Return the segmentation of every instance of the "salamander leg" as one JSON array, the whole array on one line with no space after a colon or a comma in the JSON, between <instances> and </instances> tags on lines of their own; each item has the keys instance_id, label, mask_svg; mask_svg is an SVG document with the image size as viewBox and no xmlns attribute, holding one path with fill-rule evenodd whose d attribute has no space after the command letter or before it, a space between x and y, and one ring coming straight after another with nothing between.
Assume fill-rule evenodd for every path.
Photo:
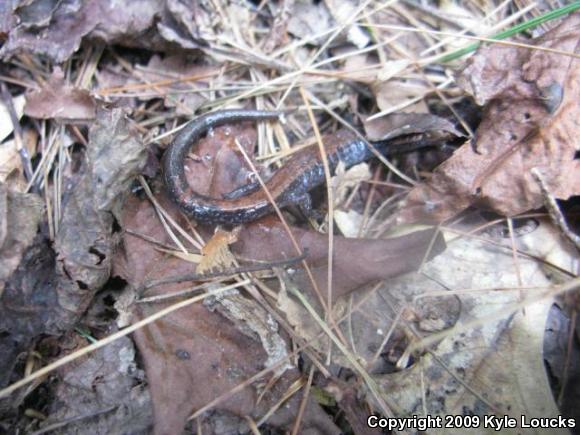
<instances>
[{"instance_id":1,"label":"salamander leg","mask_svg":"<svg viewBox=\"0 0 580 435\"><path fill-rule=\"evenodd\" d=\"M306 193L300 197L296 202L296 204L301 212L307 217L317 220L323 219L324 215L320 211L313 208L312 203L311 194Z\"/></svg>"},{"instance_id":2,"label":"salamander leg","mask_svg":"<svg viewBox=\"0 0 580 435\"><path fill-rule=\"evenodd\" d=\"M258 181L254 181L244 185L229 192L222 195L223 199L231 200L239 198L250 194L256 191L261 187Z\"/></svg>"}]
</instances>

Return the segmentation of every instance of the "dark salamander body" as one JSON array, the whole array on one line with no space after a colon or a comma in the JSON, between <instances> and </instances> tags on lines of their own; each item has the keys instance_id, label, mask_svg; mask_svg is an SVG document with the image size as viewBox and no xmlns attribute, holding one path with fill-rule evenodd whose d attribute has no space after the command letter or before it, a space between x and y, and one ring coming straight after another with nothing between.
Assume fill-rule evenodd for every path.
<instances>
[{"instance_id":1,"label":"dark salamander body","mask_svg":"<svg viewBox=\"0 0 580 435\"><path fill-rule=\"evenodd\" d=\"M188 184L184 170L184 160L194 144L208 129L225 124L246 121L262 121L279 119L281 112L250 110L224 110L203 115L187 124L177 136L165 153L163 161L163 174L166 187L174 201L186 212L196 220L209 223L236 224L252 221L272 212L274 208L263 191L257 184L245 194L223 199L213 198L195 193ZM292 157L266 181L266 186L279 207L283 207L292 204L309 204L310 198L308 192L325 181L324 170L318 147L310 147L297 153ZM347 168L367 160L374 155L365 141L349 131L343 130L332 135L332 140L325 140L328 162L332 174L341 160ZM380 152L389 154L395 150L386 149L387 142L373 144Z\"/></svg>"}]
</instances>

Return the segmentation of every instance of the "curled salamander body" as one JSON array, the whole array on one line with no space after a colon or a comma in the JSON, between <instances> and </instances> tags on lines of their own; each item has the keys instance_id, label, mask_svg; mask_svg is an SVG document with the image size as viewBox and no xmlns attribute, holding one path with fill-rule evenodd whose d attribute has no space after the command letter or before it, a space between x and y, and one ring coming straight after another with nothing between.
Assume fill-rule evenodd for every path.
<instances>
[{"instance_id":1,"label":"curled salamander body","mask_svg":"<svg viewBox=\"0 0 580 435\"><path fill-rule=\"evenodd\" d=\"M163 161L163 176L166 187L173 200L187 213L198 221L215 223L236 224L252 221L272 212L274 208L261 188L257 185L228 198L213 198L193 192L187 181L184 170L184 160L195 142L209 129L221 125L236 122L278 120L282 112L250 110L223 110L201 116L187 124L176 137L165 153ZM266 181L266 186L279 207L295 204L309 205L310 199L308 192L325 181L324 170L318 147L310 147L297 153L292 157ZM341 160L347 168L371 158L373 154L366 141L349 131L342 130L332 135L332 140L325 142L329 168L332 174ZM385 148L386 142L373 144L379 151L388 154L395 149Z\"/></svg>"}]
</instances>

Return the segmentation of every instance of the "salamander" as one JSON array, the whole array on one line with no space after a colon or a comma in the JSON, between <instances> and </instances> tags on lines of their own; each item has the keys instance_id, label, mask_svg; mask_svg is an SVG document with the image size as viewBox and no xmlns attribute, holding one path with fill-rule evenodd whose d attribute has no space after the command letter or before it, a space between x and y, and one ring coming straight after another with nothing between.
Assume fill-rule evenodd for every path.
<instances>
[{"instance_id":1,"label":"salamander","mask_svg":"<svg viewBox=\"0 0 580 435\"><path fill-rule=\"evenodd\" d=\"M196 220L207 223L238 224L252 221L272 212L273 207L259 184L248 185L223 198L214 198L194 192L186 180L184 165L184 160L196 141L211 128L230 123L249 121L259 121L278 120L283 112L238 109L217 111L203 115L191 121L181 130L165 152L162 165L164 183L172 199L188 214ZM297 204L309 207L310 199L308 192L325 181L324 169L318 147L310 147L296 153L264 183L279 207ZM349 130L340 130L332 135L332 140L325 143L329 168L332 174L341 160L347 168L370 159L374 155L366 141ZM371 143L376 149L384 154L400 152L399 148L387 146L393 141Z\"/></svg>"}]
</instances>

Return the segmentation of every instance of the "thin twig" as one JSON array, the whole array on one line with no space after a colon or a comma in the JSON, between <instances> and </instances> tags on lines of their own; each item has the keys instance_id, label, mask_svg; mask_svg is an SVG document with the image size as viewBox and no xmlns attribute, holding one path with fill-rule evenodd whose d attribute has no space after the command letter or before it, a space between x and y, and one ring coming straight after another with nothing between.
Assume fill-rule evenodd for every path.
<instances>
[{"instance_id":1,"label":"thin twig","mask_svg":"<svg viewBox=\"0 0 580 435\"><path fill-rule=\"evenodd\" d=\"M0 91L5 105L9 114L13 127L16 148L19 154L24 172L25 177L28 182L33 178L33 174L30 157L26 148L23 142L23 135L19 120L14 107L12 97L5 83L0 81ZM31 188L34 192L36 189L36 185Z\"/></svg>"},{"instance_id":2,"label":"thin twig","mask_svg":"<svg viewBox=\"0 0 580 435\"><path fill-rule=\"evenodd\" d=\"M149 289L157 286L176 283L192 281L200 281L220 277L225 277L242 273L259 271L271 269L275 267L283 267L292 265L298 263L307 258L308 251L306 248L301 255L281 260L277 260L254 265L247 265L214 272L202 273L196 273L186 274L175 277L170 277L157 280L153 280L147 283L142 287L145 289Z\"/></svg>"},{"instance_id":3,"label":"thin twig","mask_svg":"<svg viewBox=\"0 0 580 435\"><path fill-rule=\"evenodd\" d=\"M539 185L543 194L544 204L552 221L560 230L565 237L580 251L580 236L573 232L568 225L558 205L554 196L548 190L547 184L539 170L536 168L532 168L531 173L533 177Z\"/></svg>"}]
</instances>

